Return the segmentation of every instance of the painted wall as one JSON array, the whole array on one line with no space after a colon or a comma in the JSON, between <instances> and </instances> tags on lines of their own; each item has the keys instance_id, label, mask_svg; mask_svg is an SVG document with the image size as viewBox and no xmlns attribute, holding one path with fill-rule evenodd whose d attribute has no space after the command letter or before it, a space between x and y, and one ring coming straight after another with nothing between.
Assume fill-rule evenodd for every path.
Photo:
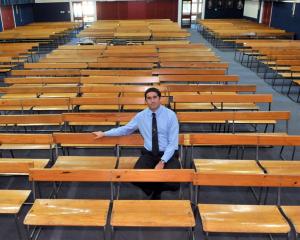
<instances>
[{"instance_id":1,"label":"painted wall","mask_svg":"<svg viewBox=\"0 0 300 240\"><path fill-rule=\"evenodd\" d=\"M33 10L34 14L34 20L35 22L58 21L70 21L71 17L70 16L70 7L69 2L56 2L54 3L35 3L34 6Z\"/></svg>"},{"instance_id":2,"label":"painted wall","mask_svg":"<svg viewBox=\"0 0 300 240\"><path fill-rule=\"evenodd\" d=\"M16 26L22 26L30 23L34 21L33 6L33 4L21 4L17 5L13 5L13 7L15 19Z\"/></svg>"},{"instance_id":3,"label":"painted wall","mask_svg":"<svg viewBox=\"0 0 300 240\"><path fill-rule=\"evenodd\" d=\"M300 21L300 4L298 3L297 2L295 10L295 14L294 16L292 15L293 3L278 3L274 2L273 5L272 15L271 22L271 26L274 27L284 29L287 31L296 33L296 39L300 39L300 29L299 25Z\"/></svg>"},{"instance_id":4,"label":"painted wall","mask_svg":"<svg viewBox=\"0 0 300 240\"><path fill-rule=\"evenodd\" d=\"M257 0L246 0L245 3L244 9L243 16L257 20L259 16L259 14L260 2Z\"/></svg>"},{"instance_id":5,"label":"painted wall","mask_svg":"<svg viewBox=\"0 0 300 240\"><path fill-rule=\"evenodd\" d=\"M241 9L240 6L240 1L238 0L206 0L205 3L205 17L206 19L210 19L217 18L217 19L222 18L241 18L243 17L244 5L244 0L241 1L242 5Z\"/></svg>"},{"instance_id":6,"label":"painted wall","mask_svg":"<svg viewBox=\"0 0 300 240\"><path fill-rule=\"evenodd\" d=\"M14 19L12 6L1 6L1 10L3 25L3 30L6 30L11 29L15 27Z\"/></svg>"},{"instance_id":7,"label":"painted wall","mask_svg":"<svg viewBox=\"0 0 300 240\"><path fill-rule=\"evenodd\" d=\"M154 0L152 1L111 1L103 2L97 1L97 19L100 20L123 19L150 19L167 18L177 22L178 12L178 0Z\"/></svg>"},{"instance_id":8,"label":"painted wall","mask_svg":"<svg viewBox=\"0 0 300 240\"><path fill-rule=\"evenodd\" d=\"M2 25L2 21L0 17L0 32L4 31L3 30Z\"/></svg>"}]
</instances>

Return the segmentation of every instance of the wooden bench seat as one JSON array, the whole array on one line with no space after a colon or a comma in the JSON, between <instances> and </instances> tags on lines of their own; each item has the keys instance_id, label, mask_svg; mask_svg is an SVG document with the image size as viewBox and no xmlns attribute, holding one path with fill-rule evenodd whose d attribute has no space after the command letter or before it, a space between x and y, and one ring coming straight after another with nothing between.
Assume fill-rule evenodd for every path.
<instances>
[{"instance_id":1,"label":"wooden bench seat","mask_svg":"<svg viewBox=\"0 0 300 240\"><path fill-rule=\"evenodd\" d=\"M117 158L115 157L104 157L84 156L59 156L56 160L54 165L51 167L54 169L114 169L116 166L117 162Z\"/></svg>"},{"instance_id":2,"label":"wooden bench seat","mask_svg":"<svg viewBox=\"0 0 300 240\"><path fill-rule=\"evenodd\" d=\"M76 92L72 93L71 92L69 93L65 92L67 93L56 93L52 92L54 93L44 93L39 96L39 98L68 98L77 97L78 94Z\"/></svg>"},{"instance_id":3,"label":"wooden bench seat","mask_svg":"<svg viewBox=\"0 0 300 240\"><path fill-rule=\"evenodd\" d=\"M118 165L118 169L133 169L138 159L138 157L120 157L119 160Z\"/></svg>"},{"instance_id":4,"label":"wooden bench seat","mask_svg":"<svg viewBox=\"0 0 300 240\"><path fill-rule=\"evenodd\" d=\"M221 69L193 69L187 68L189 69L183 68L160 68L152 71L153 74L161 76L162 75L225 75L225 70Z\"/></svg>"},{"instance_id":5,"label":"wooden bench seat","mask_svg":"<svg viewBox=\"0 0 300 240\"><path fill-rule=\"evenodd\" d=\"M33 98L37 97L37 95L32 93L20 93L16 94L18 93L14 94L13 93L11 94L3 94L1 97L1 98L6 99L16 99L20 98L18 99L27 98Z\"/></svg>"},{"instance_id":6,"label":"wooden bench seat","mask_svg":"<svg viewBox=\"0 0 300 240\"><path fill-rule=\"evenodd\" d=\"M106 75L108 76L96 76L82 77L81 79L81 83L84 84L152 84L159 83L159 81L158 77L154 76L142 76L144 75L138 76L112 76Z\"/></svg>"},{"instance_id":7,"label":"wooden bench seat","mask_svg":"<svg viewBox=\"0 0 300 240\"><path fill-rule=\"evenodd\" d=\"M112 63L149 63L156 63L160 60L156 57L100 57L102 58L98 58L98 62L101 63L107 63L105 64ZM97 66L97 63L90 63L87 65L91 68L93 68L95 66Z\"/></svg>"},{"instance_id":8,"label":"wooden bench seat","mask_svg":"<svg viewBox=\"0 0 300 240\"><path fill-rule=\"evenodd\" d=\"M76 98L71 98L71 105L75 107L76 106L80 107L79 108L79 110L85 110L83 111L90 110L104 110L119 111L120 107L119 106L119 100L120 99L111 97L109 98L104 98L98 97L100 98L92 97L78 97Z\"/></svg>"},{"instance_id":9,"label":"wooden bench seat","mask_svg":"<svg viewBox=\"0 0 300 240\"><path fill-rule=\"evenodd\" d=\"M1 150L49 150L54 149L55 146L54 145L42 144L1 144L0 147Z\"/></svg>"},{"instance_id":10,"label":"wooden bench seat","mask_svg":"<svg viewBox=\"0 0 300 240\"><path fill-rule=\"evenodd\" d=\"M155 201L147 200L115 200L113 203L113 207L110 225L116 227L173 227L192 228L195 226L195 222L193 214L191 207L190 202L185 200L159 200Z\"/></svg>"},{"instance_id":11,"label":"wooden bench seat","mask_svg":"<svg viewBox=\"0 0 300 240\"><path fill-rule=\"evenodd\" d=\"M3 150L10 150L13 158L13 150L48 150L51 159L52 155L52 151L54 150L55 146L53 142L52 135L48 134L9 134L5 133L7 134L0 134L0 148L3 152Z\"/></svg>"},{"instance_id":12,"label":"wooden bench seat","mask_svg":"<svg viewBox=\"0 0 300 240\"><path fill-rule=\"evenodd\" d=\"M178 56L180 57L160 57L160 61L165 62L198 62L220 62L220 58L219 58L215 56L207 56L189 57L182 57Z\"/></svg>"},{"instance_id":13,"label":"wooden bench seat","mask_svg":"<svg viewBox=\"0 0 300 240\"><path fill-rule=\"evenodd\" d=\"M203 226L203 230L207 233L252 233L263 233L267 234L271 233L278 234L285 234L289 233L291 229L289 225L285 219L281 214L277 206L259 205L241 205L219 204L198 204L198 207L202 222Z\"/></svg>"},{"instance_id":14,"label":"wooden bench seat","mask_svg":"<svg viewBox=\"0 0 300 240\"><path fill-rule=\"evenodd\" d=\"M249 104L241 103L226 103L220 104L214 103L214 106L219 110L259 110L259 106L255 105L257 104L247 103Z\"/></svg>"},{"instance_id":15,"label":"wooden bench seat","mask_svg":"<svg viewBox=\"0 0 300 240\"><path fill-rule=\"evenodd\" d=\"M259 161L261 165L264 168L268 174L285 175L299 175L300 173L300 165L298 161L275 161L261 160Z\"/></svg>"},{"instance_id":16,"label":"wooden bench seat","mask_svg":"<svg viewBox=\"0 0 300 240\"><path fill-rule=\"evenodd\" d=\"M24 65L24 69L83 69L87 68L88 65L85 63L63 63L65 64L57 63L25 63Z\"/></svg>"},{"instance_id":17,"label":"wooden bench seat","mask_svg":"<svg viewBox=\"0 0 300 240\"><path fill-rule=\"evenodd\" d=\"M23 77L25 78L21 77L12 78L14 77L4 78L4 82L8 84L26 84L25 87L27 84L31 84L31 86L33 86L32 84L40 84L44 85L49 84L75 84L77 85L80 81L80 77Z\"/></svg>"},{"instance_id":18,"label":"wooden bench seat","mask_svg":"<svg viewBox=\"0 0 300 240\"><path fill-rule=\"evenodd\" d=\"M82 64L91 63L96 63L97 61L97 56L93 57L69 57L65 56L59 57L56 55L57 56L52 56L50 59L49 57L41 59L39 62L42 63L58 63L62 64L67 63L73 63L71 64L78 63L84 63Z\"/></svg>"},{"instance_id":19,"label":"wooden bench seat","mask_svg":"<svg viewBox=\"0 0 300 240\"><path fill-rule=\"evenodd\" d=\"M56 97L58 98L36 98L28 99L30 98L24 99L22 100L21 104L26 107L29 106L31 107L33 111L68 111L71 109L70 102L69 98L62 98Z\"/></svg>"},{"instance_id":20,"label":"wooden bench seat","mask_svg":"<svg viewBox=\"0 0 300 240\"><path fill-rule=\"evenodd\" d=\"M12 70L11 73L12 76L80 76L81 74L80 69L50 69L44 70L46 69L39 70L41 69L33 70L29 69L31 70Z\"/></svg>"},{"instance_id":21,"label":"wooden bench seat","mask_svg":"<svg viewBox=\"0 0 300 240\"><path fill-rule=\"evenodd\" d=\"M0 174L3 175L28 175L29 173L29 169L32 168L43 168L48 164L49 160L50 159L42 159L22 158L0 158L0 169L1 167Z\"/></svg>"},{"instance_id":22,"label":"wooden bench seat","mask_svg":"<svg viewBox=\"0 0 300 240\"><path fill-rule=\"evenodd\" d=\"M120 121L129 121L134 117L135 113L64 113L63 116L64 121L70 126L75 125L115 125Z\"/></svg>"},{"instance_id":23,"label":"wooden bench seat","mask_svg":"<svg viewBox=\"0 0 300 240\"><path fill-rule=\"evenodd\" d=\"M97 63L89 63L89 68L102 69L151 69L155 67L155 64L151 63L140 62L130 62L126 63L122 62L118 63L106 63L101 62Z\"/></svg>"},{"instance_id":24,"label":"wooden bench seat","mask_svg":"<svg viewBox=\"0 0 300 240\"><path fill-rule=\"evenodd\" d=\"M95 139L94 135L90 133L55 133L53 134L54 142L62 146L63 147L92 147L90 148L97 147L107 147L112 148L116 146L117 145L122 145L132 143L139 144L137 145L143 146L143 141L140 135L132 135L125 137L107 137L99 139Z\"/></svg>"},{"instance_id":25,"label":"wooden bench seat","mask_svg":"<svg viewBox=\"0 0 300 240\"><path fill-rule=\"evenodd\" d=\"M187 40L182 40L170 41L166 40L162 41L157 41L153 40L151 41L143 41L144 45L156 45L161 46L163 43L163 45L174 46L183 45L181 44L186 45L187 45L191 42Z\"/></svg>"},{"instance_id":26,"label":"wooden bench seat","mask_svg":"<svg viewBox=\"0 0 300 240\"><path fill-rule=\"evenodd\" d=\"M171 103L171 105L172 109L176 109L176 111L194 110L213 110L215 109L213 105L214 104L208 103L176 103L176 105L173 103ZM175 96L177 97L181 96L179 95Z\"/></svg>"},{"instance_id":27,"label":"wooden bench seat","mask_svg":"<svg viewBox=\"0 0 300 240\"><path fill-rule=\"evenodd\" d=\"M152 76L152 70L81 70L81 75L84 76Z\"/></svg>"},{"instance_id":28,"label":"wooden bench seat","mask_svg":"<svg viewBox=\"0 0 300 240\"><path fill-rule=\"evenodd\" d=\"M159 82L162 83L170 84L171 83L196 83L215 82L221 82L225 83L232 82L237 82L239 81L239 77L235 75L160 75L159 78Z\"/></svg>"},{"instance_id":29,"label":"wooden bench seat","mask_svg":"<svg viewBox=\"0 0 300 240\"><path fill-rule=\"evenodd\" d=\"M179 123L219 123L240 124L276 124L279 120L288 121L290 117L290 112L262 111L249 111L245 112L241 111L237 112L178 112L177 115Z\"/></svg>"},{"instance_id":30,"label":"wooden bench seat","mask_svg":"<svg viewBox=\"0 0 300 240\"><path fill-rule=\"evenodd\" d=\"M31 192L30 190L0 190L0 214L12 214L17 215L19 212L22 206L26 200L29 196Z\"/></svg>"},{"instance_id":31,"label":"wooden bench seat","mask_svg":"<svg viewBox=\"0 0 300 240\"><path fill-rule=\"evenodd\" d=\"M243 94L239 95L235 94L231 95L213 94L209 94L207 95L189 95L188 97L183 95L174 96L173 101L173 109L176 110L176 109L181 110L183 109L181 104L185 104L183 106L188 107L190 103L189 111L193 105L197 106L197 104L204 103L208 103L219 109L225 109L246 110L250 110L257 109L256 103L269 103L269 111L270 109L270 105L272 101L272 95L264 95L252 94L254 95L248 94L250 95ZM180 109L177 108L178 105Z\"/></svg>"},{"instance_id":32,"label":"wooden bench seat","mask_svg":"<svg viewBox=\"0 0 300 240\"><path fill-rule=\"evenodd\" d=\"M175 52L177 53L171 52L159 52L159 58L172 57L202 57L211 56L215 56L215 53L210 51L186 51L182 52Z\"/></svg>"},{"instance_id":33,"label":"wooden bench seat","mask_svg":"<svg viewBox=\"0 0 300 240\"><path fill-rule=\"evenodd\" d=\"M224 174L228 173L253 174L264 174L263 170L262 170L254 160L237 160L217 159L194 159L194 164L198 173L220 173Z\"/></svg>"},{"instance_id":34,"label":"wooden bench seat","mask_svg":"<svg viewBox=\"0 0 300 240\"><path fill-rule=\"evenodd\" d=\"M197 63L199 62L190 62L192 63L186 62L167 62L161 61L160 63L160 67L163 68L188 68L207 69L228 69L229 65L227 63L215 62L209 63L203 62Z\"/></svg>"},{"instance_id":35,"label":"wooden bench seat","mask_svg":"<svg viewBox=\"0 0 300 240\"><path fill-rule=\"evenodd\" d=\"M96 227L104 227L106 224L109 204L109 200L99 200L67 199L36 199L32 207L27 214L24 220L24 224L30 226L78 226L85 227L83 226Z\"/></svg>"},{"instance_id":36,"label":"wooden bench seat","mask_svg":"<svg viewBox=\"0 0 300 240\"><path fill-rule=\"evenodd\" d=\"M282 209L284 213L291 222L295 229L296 233L296 238L297 238L300 232L300 220L299 216L300 208L299 206L281 206L281 210Z\"/></svg>"}]
</instances>

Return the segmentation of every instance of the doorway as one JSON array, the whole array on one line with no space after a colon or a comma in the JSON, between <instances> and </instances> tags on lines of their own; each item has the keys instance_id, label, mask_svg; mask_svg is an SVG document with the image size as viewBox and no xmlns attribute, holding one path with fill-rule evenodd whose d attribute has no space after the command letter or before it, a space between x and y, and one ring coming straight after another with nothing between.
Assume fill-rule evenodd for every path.
<instances>
[{"instance_id":1,"label":"doorway","mask_svg":"<svg viewBox=\"0 0 300 240\"><path fill-rule=\"evenodd\" d=\"M74 21L78 21L82 22L86 25L90 24L96 20L96 6L95 1L83 0L85 1L76 1L72 2L72 6L73 10L72 12Z\"/></svg>"}]
</instances>

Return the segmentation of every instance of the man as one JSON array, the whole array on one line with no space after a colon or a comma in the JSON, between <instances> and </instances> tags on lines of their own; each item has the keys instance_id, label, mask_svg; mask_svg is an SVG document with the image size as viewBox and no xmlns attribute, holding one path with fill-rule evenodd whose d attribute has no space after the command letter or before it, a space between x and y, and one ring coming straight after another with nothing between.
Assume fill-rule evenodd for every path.
<instances>
[{"instance_id":1,"label":"man","mask_svg":"<svg viewBox=\"0 0 300 240\"><path fill-rule=\"evenodd\" d=\"M178 141L179 127L177 118L175 113L161 104L161 92L156 88L153 87L146 90L144 95L148 108L145 109L137 114L127 125L109 130L105 132L100 131L98 132L93 132L97 139L106 136L120 136L129 135L138 129L144 140L144 147L141 155L135 165L134 169L175 169L180 168L180 164L178 160ZM179 184L163 183L133 183L141 188L145 193L153 199L160 199L161 192L167 190L176 190L179 188Z\"/></svg>"}]
</instances>

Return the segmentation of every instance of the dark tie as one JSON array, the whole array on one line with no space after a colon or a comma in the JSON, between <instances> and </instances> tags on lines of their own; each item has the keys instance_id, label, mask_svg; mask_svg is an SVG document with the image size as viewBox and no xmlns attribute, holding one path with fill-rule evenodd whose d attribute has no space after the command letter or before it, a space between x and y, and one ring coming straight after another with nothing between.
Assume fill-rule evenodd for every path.
<instances>
[{"instance_id":1,"label":"dark tie","mask_svg":"<svg viewBox=\"0 0 300 240\"><path fill-rule=\"evenodd\" d=\"M152 152L154 156L157 156L159 152L158 136L157 125L156 114L154 113L152 113Z\"/></svg>"}]
</instances>

